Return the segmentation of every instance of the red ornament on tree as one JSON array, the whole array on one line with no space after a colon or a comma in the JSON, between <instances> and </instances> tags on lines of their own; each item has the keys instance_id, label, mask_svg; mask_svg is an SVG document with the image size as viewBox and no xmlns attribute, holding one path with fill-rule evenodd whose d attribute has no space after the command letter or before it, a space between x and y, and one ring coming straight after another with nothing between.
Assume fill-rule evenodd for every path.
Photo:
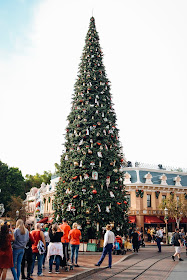
<instances>
[{"instance_id":1,"label":"red ornament on tree","mask_svg":"<svg viewBox=\"0 0 187 280\"><path fill-rule=\"evenodd\" d=\"M97 194L97 190L93 190L92 192L93 194Z\"/></svg>"},{"instance_id":2,"label":"red ornament on tree","mask_svg":"<svg viewBox=\"0 0 187 280\"><path fill-rule=\"evenodd\" d=\"M124 204L127 204L127 201L124 201Z\"/></svg>"},{"instance_id":3,"label":"red ornament on tree","mask_svg":"<svg viewBox=\"0 0 187 280\"><path fill-rule=\"evenodd\" d=\"M74 195L73 198L77 198L78 197L78 193L77 195Z\"/></svg>"},{"instance_id":4,"label":"red ornament on tree","mask_svg":"<svg viewBox=\"0 0 187 280\"><path fill-rule=\"evenodd\" d=\"M119 202L116 203L119 205L121 205L121 203Z\"/></svg>"},{"instance_id":5,"label":"red ornament on tree","mask_svg":"<svg viewBox=\"0 0 187 280\"><path fill-rule=\"evenodd\" d=\"M71 179L75 179L73 180L77 179L78 176L75 176Z\"/></svg>"}]
</instances>

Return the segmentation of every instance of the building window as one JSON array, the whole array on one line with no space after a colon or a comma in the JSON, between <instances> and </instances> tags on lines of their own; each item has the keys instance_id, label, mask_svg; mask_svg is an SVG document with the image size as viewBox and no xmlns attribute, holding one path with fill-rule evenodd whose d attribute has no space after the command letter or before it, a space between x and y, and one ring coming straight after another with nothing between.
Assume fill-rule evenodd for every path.
<instances>
[{"instance_id":1,"label":"building window","mask_svg":"<svg viewBox=\"0 0 187 280\"><path fill-rule=\"evenodd\" d=\"M162 195L162 200L165 200L166 199L166 195Z\"/></svg>"},{"instance_id":2,"label":"building window","mask_svg":"<svg viewBox=\"0 0 187 280\"><path fill-rule=\"evenodd\" d=\"M149 194L147 194L147 207L151 207L151 195Z\"/></svg>"},{"instance_id":3,"label":"building window","mask_svg":"<svg viewBox=\"0 0 187 280\"><path fill-rule=\"evenodd\" d=\"M127 198L128 206L131 207L131 198L130 194L126 194Z\"/></svg>"}]
</instances>

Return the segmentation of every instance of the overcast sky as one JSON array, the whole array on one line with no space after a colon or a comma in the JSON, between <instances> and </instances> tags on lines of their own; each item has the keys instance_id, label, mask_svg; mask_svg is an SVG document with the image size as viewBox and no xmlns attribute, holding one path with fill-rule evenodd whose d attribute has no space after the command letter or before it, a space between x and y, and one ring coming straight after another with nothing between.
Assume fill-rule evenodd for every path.
<instances>
[{"instance_id":1,"label":"overcast sky","mask_svg":"<svg viewBox=\"0 0 187 280\"><path fill-rule=\"evenodd\" d=\"M136 0L132 1L120 0L73 0L0 0L0 121L1 125L0 148L0 160L11 166L17 167L25 174L43 173L44 169L54 171L54 162L59 163L63 147L67 116L70 111L72 95L87 31L92 12L95 18L96 27L100 37L100 42L104 55L104 63L107 75L111 83L111 92L117 116L117 122L126 160L181 167L187 167L187 108L187 15L187 0Z\"/></svg>"}]
</instances>

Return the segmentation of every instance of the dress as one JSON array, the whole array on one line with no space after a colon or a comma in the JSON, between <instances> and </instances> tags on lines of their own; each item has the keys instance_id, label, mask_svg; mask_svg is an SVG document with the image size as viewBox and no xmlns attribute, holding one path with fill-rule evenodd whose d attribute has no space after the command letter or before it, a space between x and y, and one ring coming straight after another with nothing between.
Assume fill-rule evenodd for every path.
<instances>
[{"instance_id":1,"label":"dress","mask_svg":"<svg viewBox=\"0 0 187 280\"><path fill-rule=\"evenodd\" d=\"M13 255L12 251L11 242L13 238L12 235L9 234L8 239L8 243L6 249L2 250L0 247L0 268L12 268L14 266L13 263Z\"/></svg>"}]
</instances>

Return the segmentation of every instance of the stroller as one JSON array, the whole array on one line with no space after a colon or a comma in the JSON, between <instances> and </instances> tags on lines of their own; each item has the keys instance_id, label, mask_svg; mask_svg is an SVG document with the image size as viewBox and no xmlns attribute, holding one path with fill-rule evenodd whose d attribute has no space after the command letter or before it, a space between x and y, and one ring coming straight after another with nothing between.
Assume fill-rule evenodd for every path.
<instances>
[{"instance_id":1,"label":"stroller","mask_svg":"<svg viewBox=\"0 0 187 280\"><path fill-rule=\"evenodd\" d=\"M117 255L121 254L122 255L126 254L126 250L124 249L124 245L122 239L118 234L116 237L115 244L114 242L115 247L113 253L113 255L117 254Z\"/></svg>"},{"instance_id":2,"label":"stroller","mask_svg":"<svg viewBox=\"0 0 187 280\"><path fill-rule=\"evenodd\" d=\"M145 246L143 234L141 234L140 245L140 246L144 248Z\"/></svg>"},{"instance_id":3,"label":"stroller","mask_svg":"<svg viewBox=\"0 0 187 280\"><path fill-rule=\"evenodd\" d=\"M142 238L140 242L140 246L143 247L145 247L144 238Z\"/></svg>"}]
</instances>

